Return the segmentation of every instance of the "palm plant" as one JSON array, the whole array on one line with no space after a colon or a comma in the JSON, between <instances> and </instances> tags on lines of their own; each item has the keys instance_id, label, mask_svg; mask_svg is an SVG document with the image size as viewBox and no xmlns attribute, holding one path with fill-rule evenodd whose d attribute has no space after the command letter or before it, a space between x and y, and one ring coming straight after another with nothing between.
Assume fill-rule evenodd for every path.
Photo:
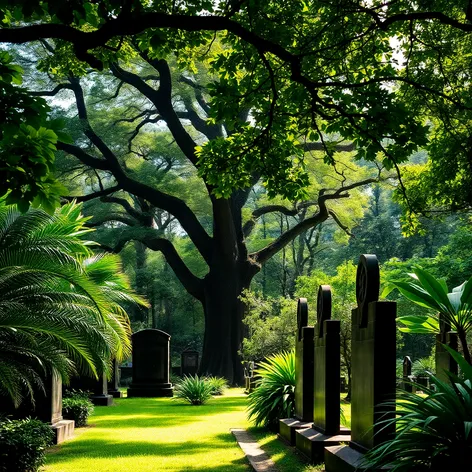
<instances>
[{"instance_id":1,"label":"palm plant","mask_svg":"<svg viewBox=\"0 0 472 472\"><path fill-rule=\"evenodd\" d=\"M84 225L87 220L81 214L81 205L73 203L65 205L51 216L40 210L31 210L24 214L0 199L0 393L7 394L17 406L25 393L32 397L34 388L43 386L42 379L47 372L57 371L66 383L71 374L76 372L95 375L101 371L107 371L111 357L123 358L130 353L130 331L128 319L120 304L124 302L145 303L132 292L126 278L119 271L119 262L116 255L93 255L90 242L81 239L90 229Z\"/></svg>"},{"instance_id":2,"label":"palm plant","mask_svg":"<svg viewBox=\"0 0 472 472\"><path fill-rule=\"evenodd\" d=\"M255 371L255 375L259 377L256 383L256 388L248 395L248 418L253 420L256 426L268 426L273 427L277 426L279 419L292 416L294 411L295 391L295 355L294 351L278 353L269 357L265 361L260 363L259 367Z\"/></svg>"},{"instance_id":3,"label":"palm plant","mask_svg":"<svg viewBox=\"0 0 472 472\"><path fill-rule=\"evenodd\" d=\"M390 282L389 286L384 292L384 296L392 289L396 288L409 300L427 309L430 313L423 315L414 315L399 317L398 321L403 325L399 329L404 332L417 333L439 333L441 318L456 331L461 344L464 356L468 363L472 364L471 356L467 340L467 333L472 329L472 276L468 281L448 292L448 288L444 280L438 280L425 270L416 268L411 276L414 281L400 282Z\"/></svg>"},{"instance_id":4,"label":"palm plant","mask_svg":"<svg viewBox=\"0 0 472 472\"><path fill-rule=\"evenodd\" d=\"M396 437L379 445L367 453L365 466L366 470L378 470L385 466L394 472L420 471L441 471L448 470L461 471L472 470L472 368L460 354L445 346L461 368L463 379L449 372L448 375L449 381L442 381L434 376L430 376L435 389L421 387L427 398L400 390L397 395L396 418L380 421L380 425L387 426L392 423L396 426Z\"/></svg>"}]
</instances>

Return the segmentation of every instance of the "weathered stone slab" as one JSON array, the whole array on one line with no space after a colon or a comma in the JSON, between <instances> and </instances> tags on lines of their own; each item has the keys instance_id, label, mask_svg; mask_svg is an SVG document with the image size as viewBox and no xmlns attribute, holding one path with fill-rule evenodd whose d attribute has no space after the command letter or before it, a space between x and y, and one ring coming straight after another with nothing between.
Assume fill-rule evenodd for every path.
<instances>
[{"instance_id":1,"label":"weathered stone slab","mask_svg":"<svg viewBox=\"0 0 472 472\"><path fill-rule=\"evenodd\" d=\"M187 375L188 376L194 376L197 374L199 365L199 355L198 351L190 350L186 350L181 353L181 375L183 376Z\"/></svg>"},{"instance_id":2,"label":"weathered stone slab","mask_svg":"<svg viewBox=\"0 0 472 472\"><path fill-rule=\"evenodd\" d=\"M304 422L299 420L295 418L287 418L279 421L279 434L282 439L292 446L295 446L296 442L296 431L302 429L306 429L311 427L311 422Z\"/></svg>"},{"instance_id":3,"label":"weathered stone slab","mask_svg":"<svg viewBox=\"0 0 472 472\"><path fill-rule=\"evenodd\" d=\"M351 438L349 430L345 428L340 431L340 434L336 435L326 435L312 428L302 429L296 431L296 448L312 463L318 463L324 461L324 451L326 447L338 445L342 443L348 443Z\"/></svg>"}]
</instances>

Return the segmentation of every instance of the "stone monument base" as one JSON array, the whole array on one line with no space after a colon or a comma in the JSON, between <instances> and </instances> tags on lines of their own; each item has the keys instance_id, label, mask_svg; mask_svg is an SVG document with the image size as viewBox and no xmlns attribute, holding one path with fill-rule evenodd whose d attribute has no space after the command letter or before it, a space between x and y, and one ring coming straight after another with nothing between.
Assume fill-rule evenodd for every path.
<instances>
[{"instance_id":1,"label":"stone monument base","mask_svg":"<svg viewBox=\"0 0 472 472\"><path fill-rule=\"evenodd\" d=\"M59 444L66 440L71 438L74 433L75 424L74 420L67 420L63 419L51 425L51 428L55 435L54 440L53 438L54 444Z\"/></svg>"},{"instance_id":2,"label":"stone monument base","mask_svg":"<svg viewBox=\"0 0 472 472\"><path fill-rule=\"evenodd\" d=\"M164 383L162 384L138 384L132 385L128 388L127 393L128 398L135 397L173 397L173 388L171 383Z\"/></svg>"},{"instance_id":3,"label":"stone monument base","mask_svg":"<svg viewBox=\"0 0 472 472\"><path fill-rule=\"evenodd\" d=\"M296 436L295 443L298 450L312 463L318 463L323 461L325 456L325 448L331 446L336 446L342 443L346 443L351 440L350 429L342 427L338 435L327 435L315 429L311 428L296 431Z\"/></svg>"},{"instance_id":4,"label":"stone monument base","mask_svg":"<svg viewBox=\"0 0 472 472\"><path fill-rule=\"evenodd\" d=\"M105 395L92 395L91 394L90 399L95 406L111 406L113 402L113 397L114 396L106 394L108 395L103 394Z\"/></svg>"},{"instance_id":5,"label":"stone monument base","mask_svg":"<svg viewBox=\"0 0 472 472\"><path fill-rule=\"evenodd\" d=\"M279 434L280 438L284 440L292 446L295 446L296 442L296 434L297 430L306 429L311 427L312 423L310 422L301 421L295 418L288 418L279 420Z\"/></svg>"},{"instance_id":6,"label":"stone monument base","mask_svg":"<svg viewBox=\"0 0 472 472\"><path fill-rule=\"evenodd\" d=\"M123 398L124 394L119 390L108 390L108 395L110 395L114 398Z\"/></svg>"},{"instance_id":7,"label":"stone monument base","mask_svg":"<svg viewBox=\"0 0 472 472\"><path fill-rule=\"evenodd\" d=\"M366 470L362 465L364 454L363 454L355 449L346 445L338 445L336 446L326 447L324 456L325 466L325 472L362 472ZM369 469L369 472L383 471L392 470L388 467L384 467L380 469Z\"/></svg>"}]
</instances>

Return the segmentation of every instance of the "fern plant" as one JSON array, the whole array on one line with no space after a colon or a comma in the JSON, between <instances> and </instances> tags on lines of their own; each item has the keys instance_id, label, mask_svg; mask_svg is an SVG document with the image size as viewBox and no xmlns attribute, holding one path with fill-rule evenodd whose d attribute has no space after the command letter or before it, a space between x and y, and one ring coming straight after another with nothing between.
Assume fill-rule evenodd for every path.
<instances>
[{"instance_id":1,"label":"fern plant","mask_svg":"<svg viewBox=\"0 0 472 472\"><path fill-rule=\"evenodd\" d=\"M206 378L197 376L186 376L175 386L174 393L174 399L184 400L192 405L202 405L208 401L212 396L212 392L213 388Z\"/></svg>"},{"instance_id":2,"label":"fern plant","mask_svg":"<svg viewBox=\"0 0 472 472\"><path fill-rule=\"evenodd\" d=\"M248 418L253 421L258 426L262 426L277 427L279 419L292 416L294 411L295 397L295 355L294 351L278 353L269 357L265 361L260 363L259 366L255 371L255 376L260 377L256 382L256 388L248 395Z\"/></svg>"},{"instance_id":3,"label":"fern plant","mask_svg":"<svg viewBox=\"0 0 472 472\"><path fill-rule=\"evenodd\" d=\"M34 389L43 387L42 379L47 372L57 371L66 383L71 373L96 374L100 371L108 371L110 359L115 357L119 360L129 355L131 349L129 319L121 306L121 302L146 303L133 293L126 278L120 271L119 258L115 255L93 255L91 248L92 243L81 239L91 230L85 226L87 219L81 215L81 205L69 203L50 215L40 210L31 210L23 214L13 206L7 206L4 200L0 200L0 393L8 395L17 406L26 392L33 400Z\"/></svg>"}]
</instances>

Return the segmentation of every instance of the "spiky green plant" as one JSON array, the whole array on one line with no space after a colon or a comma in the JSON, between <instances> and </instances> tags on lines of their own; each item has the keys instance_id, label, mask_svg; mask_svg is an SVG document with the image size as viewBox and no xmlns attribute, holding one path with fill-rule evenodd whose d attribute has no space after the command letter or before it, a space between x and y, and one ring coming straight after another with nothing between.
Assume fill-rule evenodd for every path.
<instances>
[{"instance_id":1,"label":"spiky green plant","mask_svg":"<svg viewBox=\"0 0 472 472\"><path fill-rule=\"evenodd\" d=\"M197 375L193 376L186 376L175 386L174 393L174 398L176 399L183 400L193 405L201 405L207 402L212 396L212 387L205 377L200 377Z\"/></svg>"},{"instance_id":2,"label":"spiky green plant","mask_svg":"<svg viewBox=\"0 0 472 472\"><path fill-rule=\"evenodd\" d=\"M210 376L206 378L206 382L210 385L211 389L211 394L214 395L222 395L224 392L228 387L228 381L224 378L222 377Z\"/></svg>"},{"instance_id":3,"label":"spiky green plant","mask_svg":"<svg viewBox=\"0 0 472 472\"><path fill-rule=\"evenodd\" d=\"M449 292L444 280L436 278L426 271L420 268L415 268L413 274L409 274L413 280L406 282L390 282L382 296L386 296L392 289L398 289L401 294L414 303L427 309L429 313L422 315L412 315L399 317L398 320L401 324L399 328L402 332L435 334L439 332L440 316L445 320L458 335L465 358L469 364L472 364L472 359L468 344L467 335L472 329L472 277L466 282Z\"/></svg>"},{"instance_id":4,"label":"spiky green plant","mask_svg":"<svg viewBox=\"0 0 472 472\"><path fill-rule=\"evenodd\" d=\"M435 360L433 356L428 357L420 358L414 361L412 365L412 374L415 376L427 376L435 373Z\"/></svg>"},{"instance_id":5,"label":"spiky green plant","mask_svg":"<svg viewBox=\"0 0 472 472\"><path fill-rule=\"evenodd\" d=\"M457 471L472 470L472 367L457 353L445 346L459 364L464 378L448 373L449 381L442 381L434 376L430 376L435 389L421 387L427 398L400 390L397 396L396 418L379 422L382 425L395 424L397 436L373 449L367 454L365 466L372 470L378 470L384 466L388 466L392 472L423 471L442 472L446 470Z\"/></svg>"},{"instance_id":6,"label":"spiky green plant","mask_svg":"<svg viewBox=\"0 0 472 472\"><path fill-rule=\"evenodd\" d=\"M292 416L294 411L295 389L295 355L294 351L288 351L270 356L255 369L255 376L259 377L256 383L256 388L248 395L248 418L253 421L258 426L268 426L273 427L277 425L279 419Z\"/></svg>"},{"instance_id":7,"label":"spiky green plant","mask_svg":"<svg viewBox=\"0 0 472 472\"><path fill-rule=\"evenodd\" d=\"M130 354L129 321L120 303L127 301L145 303L132 292L124 275L119 272L119 261L117 255L93 255L90 242L82 240L83 236L91 230L84 225L87 220L81 214L81 205L69 203L50 215L40 210L32 210L22 214L13 206L6 206L4 200L0 200L0 393L9 395L17 406L25 393L33 397L34 389L43 386L42 379L47 372L57 371L66 383L71 373L95 374L99 371L107 371L112 357L120 359Z\"/></svg>"}]
</instances>

